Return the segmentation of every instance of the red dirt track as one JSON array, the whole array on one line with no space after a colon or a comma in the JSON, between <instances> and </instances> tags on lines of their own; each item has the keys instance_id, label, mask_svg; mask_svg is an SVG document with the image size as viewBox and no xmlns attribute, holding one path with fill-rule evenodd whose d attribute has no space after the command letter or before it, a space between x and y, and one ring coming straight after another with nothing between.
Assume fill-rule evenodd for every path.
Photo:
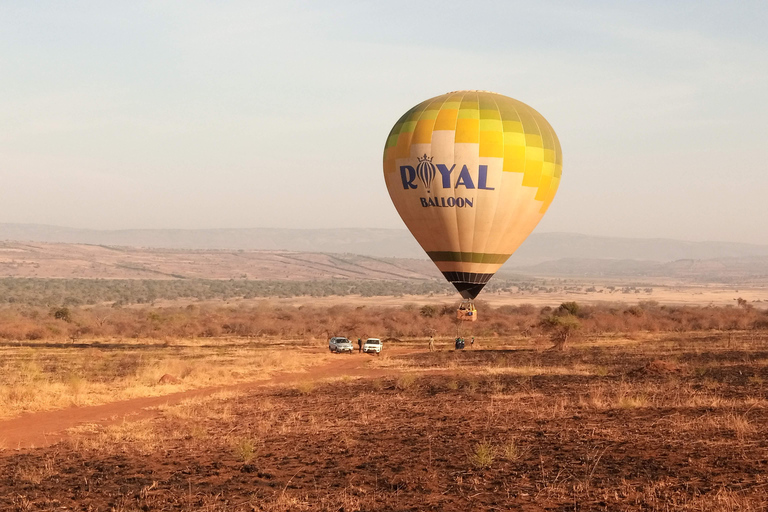
<instances>
[{"instance_id":1,"label":"red dirt track","mask_svg":"<svg viewBox=\"0 0 768 512\"><path fill-rule=\"evenodd\" d=\"M186 399L204 396L223 391L243 391L260 386L286 384L344 376L373 377L392 373L365 367L371 357L359 357L356 353L353 357L341 355L330 363L316 366L302 372L285 372L263 380L228 386L202 388L155 397L138 398L94 406L76 407L66 409L26 414L14 419L0 421L0 448L11 449L20 449L51 446L66 437L66 430L83 424L95 424L105 425L116 424L127 420L132 421L156 416L158 412L152 408L162 405L177 403Z\"/></svg>"}]
</instances>

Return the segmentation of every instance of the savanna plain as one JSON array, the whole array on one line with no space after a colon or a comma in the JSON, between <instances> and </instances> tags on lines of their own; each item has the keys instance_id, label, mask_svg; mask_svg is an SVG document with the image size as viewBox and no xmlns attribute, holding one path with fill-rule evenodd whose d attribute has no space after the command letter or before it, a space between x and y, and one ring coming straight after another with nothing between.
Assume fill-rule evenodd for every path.
<instances>
[{"instance_id":1,"label":"savanna plain","mask_svg":"<svg viewBox=\"0 0 768 512\"><path fill-rule=\"evenodd\" d=\"M0 510L150 511L609 510L761 511L768 509L768 310L741 297L731 305L667 305L652 301L498 305L479 303L480 322L456 324L454 303L410 302L395 306L390 299L377 304L342 298L331 303L293 305L276 301L241 303L43 306L6 303L0 310ZM327 340L330 335L384 339L382 355L329 353ZM463 352L452 349L457 332L469 341ZM427 347L430 335L436 340L434 352Z\"/></svg>"}]
</instances>

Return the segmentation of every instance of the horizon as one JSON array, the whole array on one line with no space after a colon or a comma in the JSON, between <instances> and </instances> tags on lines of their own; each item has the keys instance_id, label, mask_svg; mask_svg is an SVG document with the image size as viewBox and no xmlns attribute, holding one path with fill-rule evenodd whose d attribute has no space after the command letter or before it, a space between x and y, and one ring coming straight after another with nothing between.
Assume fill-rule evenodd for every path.
<instances>
[{"instance_id":1,"label":"horizon","mask_svg":"<svg viewBox=\"0 0 768 512\"><path fill-rule=\"evenodd\" d=\"M373 230L398 232L411 235L406 227L335 227L308 228L300 227L292 228L270 227L263 226L257 227L246 227L230 228L224 227L196 228L168 228L164 227L148 228L121 228L117 229L83 228L51 224L25 223L12 223L0 222L0 229L5 226L50 228L77 231L101 232L106 233L112 232L145 231L151 232L174 231L192 232L197 231L242 231L255 230L296 231L332 231ZM615 235L594 235L582 232L568 231L543 231L536 229L528 238L546 235L555 235L576 236L588 238L594 238L642 241L667 241L697 244L725 244L742 245L758 247L768 247L768 243L740 242L733 242L725 240L695 240L680 238L654 237L632 237ZM25 241L8 239L5 241ZM64 243L78 243L76 242L60 242ZM525 241L521 247L525 246Z\"/></svg>"}]
</instances>

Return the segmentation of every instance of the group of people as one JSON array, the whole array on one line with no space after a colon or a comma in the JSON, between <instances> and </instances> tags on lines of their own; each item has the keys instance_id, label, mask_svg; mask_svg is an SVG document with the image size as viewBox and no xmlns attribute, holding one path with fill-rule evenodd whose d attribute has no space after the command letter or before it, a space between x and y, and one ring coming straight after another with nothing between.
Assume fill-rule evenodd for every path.
<instances>
[{"instance_id":1,"label":"group of people","mask_svg":"<svg viewBox=\"0 0 768 512\"><path fill-rule=\"evenodd\" d=\"M459 350L465 348L465 340L461 337L457 337L455 340L455 349ZM431 352L435 351L435 347L434 336L430 336L429 341L429 351ZM473 335L470 340L470 348L473 348L475 340L475 338Z\"/></svg>"}]
</instances>

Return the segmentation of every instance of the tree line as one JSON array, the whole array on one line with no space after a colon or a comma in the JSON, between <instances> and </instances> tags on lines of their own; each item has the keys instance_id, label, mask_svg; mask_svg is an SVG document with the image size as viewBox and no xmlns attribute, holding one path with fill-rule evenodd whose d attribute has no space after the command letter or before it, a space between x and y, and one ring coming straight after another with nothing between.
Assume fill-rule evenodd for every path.
<instances>
[{"instance_id":1,"label":"tree line","mask_svg":"<svg viewBox=\"0 0 768 512\"><path fill-rule=\"evenodd\" d=\"M301 281L278 281L183 279L165 280L16 278L1 278L0 283L0 304L16 304L36 306L80 306L113 303L117 306L137 304L151 304L158 300L196 299L201 300L226 300L238 298L251 299L255 298L308 296L315 297L359 295L368 297L381 296L447 294L456 292L448 283L435 280L410 281L394 280L352 280L340 279Z\"/></svg>"},{"instance_id":2,"label":"tree line","mask_svg":"<svg viewBox=\"0 0 768 512\"><path fill-rule=\"evenodd\" d=\"M399 307L378 307L343 305L294 307L265 301L254 303L162 307L138 306L116 308L108 306L67 306L45 307L25 305L7 305L0 308L0 340L97 340L103 338L159 339L209 337L263 337L310 340L321 340L333 335L342 335L350 337L415 338L431 336L453 337L457 331L455 315L457 302L440 305L407 303ZM768 331L768 310L754 308L749 304L721 307L671 306L648 302L633 305L619 304L583 305L569 301L556 307L528 305L491 307L483 301L477 301L480 322L462 326L464 331L483 337L512 336L549 336L564 343L573 333L589 335L611 333L717 331Z\"/></svg>"},{"instance_id":3,"label":"tree line","mask_svg":"<svg viewBox=\"0 0 768 512\"><path fill-rule=\"evenodd\" d=\"M294 281L284 280L249 280L179 279L157 280L21 278L0 278L0 305L5 304L40 306L83 306L109 303L117 306L143 304L151 304L159 300L218 300L266 298L270 297L285 298L303 296L317 297L358 295L366 297L418 295L455 296L455 288L443 280L361 280L339 279ZM596 291L609 295L618 291L625 293L640 293L641 287L627 286L620 290L610 286L598 289L581 285L565 285L562 280L552 280L519 277L511 278L498 276L485 286L484 293L514 293L518 292L537 293ZM647 293L653 292L651 287L644 287L643 291Z\"/></svg>"}]
</instances>

